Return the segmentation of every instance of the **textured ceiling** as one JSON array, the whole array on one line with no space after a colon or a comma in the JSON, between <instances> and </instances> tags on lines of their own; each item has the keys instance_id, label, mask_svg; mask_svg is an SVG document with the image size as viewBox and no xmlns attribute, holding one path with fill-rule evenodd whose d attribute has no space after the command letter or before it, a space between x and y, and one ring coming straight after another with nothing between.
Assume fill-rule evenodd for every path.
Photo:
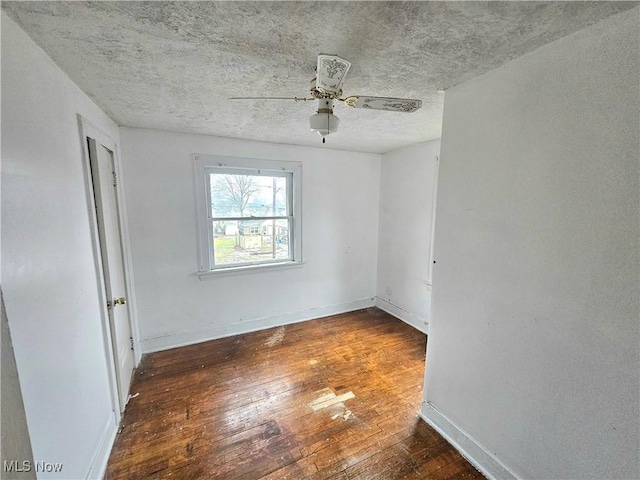
<instances>
[{"instance_id":1,"label":"textured ceiling","mask_svg":"<svg viewBox=\"0 0 640 480\"><path fill-rule=\"evenodd\" d=\"M61 68L120 125L181 131L291 144L322 146L320 137L309 130L308 118L316 108L315 102L297 103L290 101L229 101L232 96L307 96L318 53L338 54L353 63L343 87L346 95L390 96L422 99L424 108L413 114L350 109L338 103L333 111L341 120L338 132L327 137L326 147L380 153L440 137L444 89L481 74L552 41L638 4L632 2L135 2L2 2L2 7Z\"/></svg>"}]
</instances>

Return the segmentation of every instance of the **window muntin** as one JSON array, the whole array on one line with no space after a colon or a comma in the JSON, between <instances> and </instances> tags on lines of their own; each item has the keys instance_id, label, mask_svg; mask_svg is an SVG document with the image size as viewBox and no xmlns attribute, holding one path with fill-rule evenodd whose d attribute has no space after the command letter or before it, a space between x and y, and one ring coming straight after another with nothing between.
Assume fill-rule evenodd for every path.
<instances>
[{"instance_id":1,"label":"window muntin","mask_svg":"<svg viewBox=\"0 0 640 480\"><path fill-rule=\"evenodd\" d=\"M198 218L200 237L200 272L214 271L238 267L247 267L268 264L294 263L301 261L300 214L300 162L285 162L196 155L196 186L198 197Z\"/></svg>"}]
</instances>

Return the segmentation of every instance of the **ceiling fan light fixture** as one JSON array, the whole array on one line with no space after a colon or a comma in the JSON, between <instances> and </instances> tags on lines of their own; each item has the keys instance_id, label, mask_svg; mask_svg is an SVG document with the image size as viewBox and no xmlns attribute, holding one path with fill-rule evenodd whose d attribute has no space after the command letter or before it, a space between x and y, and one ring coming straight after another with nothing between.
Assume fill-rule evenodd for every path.
<instances>
[{"instance_id":1,"label":"ceiling fan light fixture","mask_svg":"<svg viewBox=\"0 0 640 480\"><path fill-rule=\"evenodd\" d=\"M333 114L330 109L319 109L318 112L310 116L309 121L311 130L316 132L323 137L337 131L339 123L339 118Z\"/></svg>"}]
</instances>

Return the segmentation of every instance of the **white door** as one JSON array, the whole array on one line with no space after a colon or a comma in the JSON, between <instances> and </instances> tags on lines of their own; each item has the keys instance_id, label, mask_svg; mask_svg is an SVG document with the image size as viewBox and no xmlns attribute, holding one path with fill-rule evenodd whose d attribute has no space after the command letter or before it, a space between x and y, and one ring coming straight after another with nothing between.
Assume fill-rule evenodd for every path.
<instances>
[{"instance_id":1,"label":"white door","mask_svg":"<svg viewBox=\"0 0 640 480\"><path fill-rule=\"evenodd\" d=\"M112 152L95 140L87 137L96 209L99 238L109 319L115 365L120 411L124 411L129 392L129 388L134 366L131 331L128 308L126 304L126 292L124 266L116 190L116 177Z\"/></svg>"}]
</instances>

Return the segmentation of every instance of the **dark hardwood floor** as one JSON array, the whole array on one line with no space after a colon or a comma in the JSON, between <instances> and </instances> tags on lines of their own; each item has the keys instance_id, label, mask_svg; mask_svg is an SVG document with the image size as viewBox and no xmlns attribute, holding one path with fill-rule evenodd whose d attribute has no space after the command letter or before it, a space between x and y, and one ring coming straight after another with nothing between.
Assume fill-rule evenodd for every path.
<instances>
[{"instance_id":1,"label":"dark hardwood floor","mask_svg":"<svg viewBox=\"0 0 640 480\"><path fill-rule=\"evenodd\" d=\"M426 343L424 335L382 311L374 308L146 355L135 374L131 391L133 396L128 405L107 468L106 479L154 479L158 478L199 479L217 478L230 479L467 479L483 477L437 433L416 415L421 405Z\"/></svg>"}]
</instances>

